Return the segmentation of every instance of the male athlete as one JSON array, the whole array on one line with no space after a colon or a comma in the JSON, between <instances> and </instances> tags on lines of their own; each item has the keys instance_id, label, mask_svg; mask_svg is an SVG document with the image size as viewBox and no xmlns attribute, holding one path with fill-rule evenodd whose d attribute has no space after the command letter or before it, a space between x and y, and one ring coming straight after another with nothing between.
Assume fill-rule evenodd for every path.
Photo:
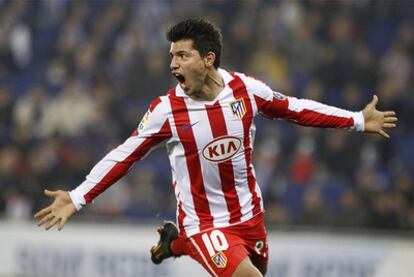
<instances>
[{"instance_id":1,"label":"male athlete","mask_svg":"<svg viewBox=\"0 0 414 277\"><path fill-rule=\"evenodd\" d=\"M84 182L72 191L45 191L46 196L54 198L53 204L36 213L35 218L44 216L37 225L47 223L46 230L57 224L60 231L71 216L126 174L134 163L140 160L154 148L162 143L166 147L172 169L172 179L177 201L177 216L178 230L173 223L167 222L159 229L160 241L151 249L153 262L160 263L164 259L172 256L189 255L198 262L213 276L261 276L266 273L268 258L266 231L263 221L264 214L263 200L251 160L255 133L254 117L259 114L272 119L284 119L300 125L328 128L343 128L379 134L386 138L390 137L383 129L394 127L397 120L393 111L382 112L375 109L379 98L375 97L361 112L352 112L325 105L314 101L289 97L274 91L262 82L241 73L229 72L219 67L222 44L221 32L211 23L203 19L188 19L173 26L167 33L167 38L170 42L171 72L178 80L178 85L165 95L155 99L134 133L122 144L108 154L94 166Z\"/></svg>"}]
</instances>

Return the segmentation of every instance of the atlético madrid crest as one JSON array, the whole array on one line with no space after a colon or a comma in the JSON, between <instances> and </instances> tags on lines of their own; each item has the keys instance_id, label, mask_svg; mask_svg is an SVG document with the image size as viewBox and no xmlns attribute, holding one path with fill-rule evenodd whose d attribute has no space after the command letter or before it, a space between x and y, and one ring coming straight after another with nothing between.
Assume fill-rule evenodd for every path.
<instances>
[{"instance_id":1,"label":"atl\u00e9tico madrid crest","mask_svg":"<svg viewBox=\"0 0 414 277\"><path fill-rule=\"evenodd\" d=\"M243 118L246 113L246 108L245 103L243 98L238 99L234 100L236 101L230 102L230 106L232 111L234 115L235 116L241 119Z\"/></svg>"},{"instance_id":2,"label":"atl\u00e9tico madrid crest","mask_svg":"<svg viewBox=\"0 0 414 277\"><path fill-rule=\"evenodd\" d=\"M215 265L219 268L225 268L227 264L227 258L222 251L219 252L215 254L215 255L211 257Z\"/></svg>"}]
</instances>

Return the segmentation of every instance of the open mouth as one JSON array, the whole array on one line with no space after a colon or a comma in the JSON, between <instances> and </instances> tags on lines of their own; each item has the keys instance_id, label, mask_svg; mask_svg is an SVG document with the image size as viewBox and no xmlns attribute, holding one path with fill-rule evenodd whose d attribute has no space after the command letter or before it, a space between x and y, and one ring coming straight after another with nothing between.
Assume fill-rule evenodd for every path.
<instances>
[{"instance_id":1,"label":"open mouth","mask_svg":"<svg viewBox=\"0 0 414 277\"><path fill-rule=\"evenodd\" d=\"M181 84L185 82L185 80L184 76L178 73L173 73L173 76L177 79L180 84L181 82Z\"/></svg>"}]
</instances>

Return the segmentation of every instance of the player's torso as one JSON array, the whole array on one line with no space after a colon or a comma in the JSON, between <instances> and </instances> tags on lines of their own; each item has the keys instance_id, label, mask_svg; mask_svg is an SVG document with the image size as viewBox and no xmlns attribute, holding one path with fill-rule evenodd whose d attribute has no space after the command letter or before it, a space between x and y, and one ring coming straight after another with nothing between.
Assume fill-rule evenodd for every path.
<instances>
[{"instance_id":1,"label":"player's torso","mask_svg":"<svg viewBox=\"0 0 414 277\"><path fill-rule=\"evenodd\" d=\"M199 157L200 162L206 166L216 166L229 160L234 164L244 161L245 150L245 143L252 142L251 133L253 112L246 107L246 102L251 102L248 96L244 97L236 97L229 88L225 88L219 95L216 100L210 101L197 101L190 98L172 97L170 100L172 111L170 118L170 124L173 136L169 141L170 146L180 145L184 151L181 156L194 157L195 155ZM249 128L245 125L249 122Z\"/></svg>"},{"instance_id":2,"label":"player's torso","mask_svg":"<svg viewBox=\"0 0 414 277\"><path fill-rule=\"evenodd\" d=\"M232 225L249 219L263 210L260 190L256 183L254 171L251 161L255 130L253 119L257 109L254 102L253 94L249 93L246 85L241 78L234 76L234 78L228 78L225 87L213 101L197 101L190 98L177 88L169 93L168 97L163 100L168 110L168 119L172 137L167 142L167 150L170 160L178 207L178 224L190 235L212 228Z\"/></svg>"}]
</instances>

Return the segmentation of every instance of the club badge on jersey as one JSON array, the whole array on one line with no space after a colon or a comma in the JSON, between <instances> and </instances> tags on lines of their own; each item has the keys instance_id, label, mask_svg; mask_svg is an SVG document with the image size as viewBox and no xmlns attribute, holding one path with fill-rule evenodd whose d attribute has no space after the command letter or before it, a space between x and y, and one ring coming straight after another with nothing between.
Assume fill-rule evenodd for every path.
<instances>
[{"instance_id":1,"label":"club badge on jersey","mask_svg":"<svg viewBox=\"0 0 414 277\"><path fill-rule=\"evenodd\" d=\"M215 265L219 268L225 268L227 264L227 258L222 251L219 252L215 254L215 255L211 257Z\"/></svg>"},{"instance_id":2,"label":"club badge on jersey","mask_svg":"<svg viewBox=\"0 0 414 277\"><path fill-rule=\"evenodd\" d=\"M232 111L234 116L240 119L242 119L246 113L246 108L245 103L243 98L239 98L241 99L237 99L234 101L230 102L231 109Z\"/></svg>"},{"instance_id":3,"label":"club badge on jersey","mask_svg":"<svg viewBox=\"0 0 414 277\"><path fill-rule=\"evenodd\" d=\"M149 109L143 117L139 125L138 126L138 131L141 131L146 125L149 120L151 115L151 111Z\"/></svg>"}]
</instances>

